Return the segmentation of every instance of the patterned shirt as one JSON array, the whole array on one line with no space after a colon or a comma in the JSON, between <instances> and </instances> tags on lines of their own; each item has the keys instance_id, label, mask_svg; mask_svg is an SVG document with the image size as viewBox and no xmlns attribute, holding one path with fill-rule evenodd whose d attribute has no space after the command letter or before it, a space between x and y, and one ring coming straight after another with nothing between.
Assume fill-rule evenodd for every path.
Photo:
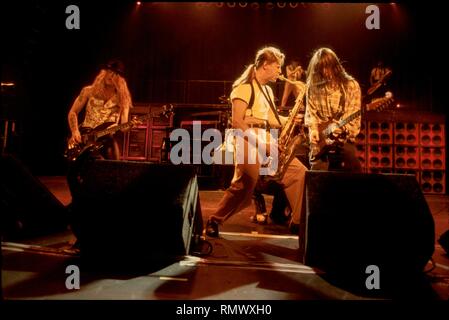
<instances>
[{"instance_id":1,"label":"patterned shirt","mask_svg":"<svg viewBox=\"0 0 449 320\"><path fill-rule=\"evenodd\" d=\"M361 109L361 90L357 81L351 79L345 89L341 90L338 88L333 90L328 88L329 87L319 89L321 94L312 96L307 92L306 101L307 99L307 105L305 115L305 126L309 127L312 130L317 130L326 128L324 124L328 124L334 120L341 120L346 118ZM342 128L348 132L350 141L355 141L355 138L360 130L361 122L361 118L357 117ZM343 100L345 106L341 105ZM341 96L343 91L344 97Z\"/></svg>"},{"instance_id":2,"label":"patterned shirt","mask_svg":"<svg viewBox=\"0 0 449 320\"><path fill-rule=\"evenodd\" d=\"M120 116L120 108L117 104L117 96L115 95L105 102L104 100L98 99L92 96L88 100L86 108L85 118L81 126L84 127L95 128L100 125L107 122L118 124Z\"/></svg>"}]
</instances>

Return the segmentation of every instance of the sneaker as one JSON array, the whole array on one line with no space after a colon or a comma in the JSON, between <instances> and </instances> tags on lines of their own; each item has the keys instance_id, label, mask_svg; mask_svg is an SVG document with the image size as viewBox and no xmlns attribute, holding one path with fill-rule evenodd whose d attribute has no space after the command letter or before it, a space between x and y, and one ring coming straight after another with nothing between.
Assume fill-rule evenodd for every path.
<instances>
[{"instance_id":1,"label":"sneaker","mask_svg":"<svg viewBox=\"0 0 449 320\"><path fill-rule=\"evenodd\" d=\"M259 213L261 214L256 214L252 216L251 217L251 221L254 223L263 224L267 224L268 222L268 214L266 213Z\"/></svg>"}]
</instances>

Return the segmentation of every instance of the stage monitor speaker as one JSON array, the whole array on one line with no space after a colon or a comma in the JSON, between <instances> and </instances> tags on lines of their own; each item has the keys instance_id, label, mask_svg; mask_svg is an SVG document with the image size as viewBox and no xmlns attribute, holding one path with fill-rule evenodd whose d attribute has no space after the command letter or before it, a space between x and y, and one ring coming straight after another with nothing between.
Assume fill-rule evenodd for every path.
<instances>
[{"instance_id":1,"label":"stage monitor speaker","mask_svg":"<svg viewBox=\"0 0 449 320\"><path fill-rule=\"evenodd\" d=\"M365 281L369 275L367 269L370 265L378 267L381 287L388 290L393 289L399 279L403 280L423 272L434 251L435 234L433 217L414 175L381 174L355 174L335 172L308 171L306 177L306 206L305 241L300 241L304 254L304 263L322 270L331 276L339 277L352 286L365 288Z\"/></svg>"},{"instance_id":2,"label":"stage monitor speaker","mask_svg":"<svg viewBox=\"0 0 449 320\"><path fill-rule=\"evenodd\" d=\"M9 240L35 236L39 236L54 232L66 230L68 225L68 220L67 211L65 207L46 187L41 181L34 177L30 170L18 159L11 155L2 155L0 159L0 206L1 230L4 240Z\"/></svg>"},{"instance_id":3,"label":"stage monitor speaker","mask_svg":"<svg viewBox=\"0 0 449 320\"><path fill-rule=\"evenodd\" d=\"M178 166L167 164L156 164L145 162L102 160L95 160L87 163L81 174L80 185L73 197L73 215L75 219L75 233L80 241L81 259L94 266L99 266L103 268L137 270L152 265L156 262L170 260L190 253L195 238L201 234L203 226L196 173L194 166Z\"/></svg>"}]
</instances>

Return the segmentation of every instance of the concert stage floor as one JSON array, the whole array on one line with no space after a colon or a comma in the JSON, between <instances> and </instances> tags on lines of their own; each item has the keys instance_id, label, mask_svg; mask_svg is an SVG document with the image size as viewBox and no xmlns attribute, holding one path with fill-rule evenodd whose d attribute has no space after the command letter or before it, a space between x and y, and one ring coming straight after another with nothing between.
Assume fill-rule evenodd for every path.
<instances>
[{"instance_id":1,"label":"concert stage floor","mask_svg":"<svg viewBox=\"0 0 449 320\"><path fill-rule=\"evenodd\" d=\"M298 250L298 237L289 233L288 227L271 224L261 225L252 223L249 218L254 208L250 207L233 217L220 229L221 235L219 239L208 239L213 247L212 253L206 257L186 256L183 260L168 264L161 264L142 274L118 274L87 271L81 268L80 289L68 290L65 285L68 275L65 268L69 265L77 265L78 259L70 248L73 235L68 231L32 239L2 243L2 295L5 300L25 299L112 300L118 299L159 300L302 300L340 300L379 299L376 297L360 295L326 280L325 274L299 263ZM449 258L439 244L435 241L434 270L429 262L427 266L426 283L416 287L404 289L404 298L417 298L443 300L449 299ZM449 197L440 195L436 196L428 195L426 198L435 221L436 240L445 231L449 229ZM71 198L64 177L41 177L40 179L57 198L65 205L71 202ZM224 191L216 191L200 191L200 199L204 220L211 214ZM271 206L272 196L266 196L268 210ZM167 238L171 231L167 228ZM120 259L119 251L116 259Z\"/></svg>"}]
</instances>

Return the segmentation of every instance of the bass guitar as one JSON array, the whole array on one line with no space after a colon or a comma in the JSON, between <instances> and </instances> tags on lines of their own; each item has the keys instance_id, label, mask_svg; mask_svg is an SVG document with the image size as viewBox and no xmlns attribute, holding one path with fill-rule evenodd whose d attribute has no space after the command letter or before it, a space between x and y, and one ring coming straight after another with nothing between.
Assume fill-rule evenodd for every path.
<instances>
[{"instance_id":1,"label":"bass guitar","mask_svg":"<svg viewBox=\"0 0 449 320\"><path fill-rule=\"evenodd\" d=\"M103 147L103 143L102 138L106 136L114 133L120 130L127 130L133 127L137 123L142 122L152 117L156 117L160 116L169 117L173 112L173 106L169 104L169 107L165 106L163 110L158 112L145 114L134 119L126 123L112 126L114 123L107 122L100 125L95 128L80 128L81 138L81 142L78 143L68 142L64 155L69 161L75 161L84 155L100 149Z\"/></svg>"},{"instance_id":2,"label":"bass guitar","mask_svg":"<svg viewBox=\"0 0 449 320\"><path fill-rule=\"evenodd\" d=\"M361 116L361 110L359 110L345 118L337 122L331 122L323 123L318 126L319 137L319 141L315 144L311 145L311 156L310 160L313 161L319 158L331 147L339 144L343 144L346 140L346 133L344 132L336 137L333 133L335 129L339 129L343 127L350 122L357 118ZM391 92L387 92L386 97L375 99L370 103L366 105L366 111L381 111L391 106L394 100Z\"/></svg>"}]
</instances>

